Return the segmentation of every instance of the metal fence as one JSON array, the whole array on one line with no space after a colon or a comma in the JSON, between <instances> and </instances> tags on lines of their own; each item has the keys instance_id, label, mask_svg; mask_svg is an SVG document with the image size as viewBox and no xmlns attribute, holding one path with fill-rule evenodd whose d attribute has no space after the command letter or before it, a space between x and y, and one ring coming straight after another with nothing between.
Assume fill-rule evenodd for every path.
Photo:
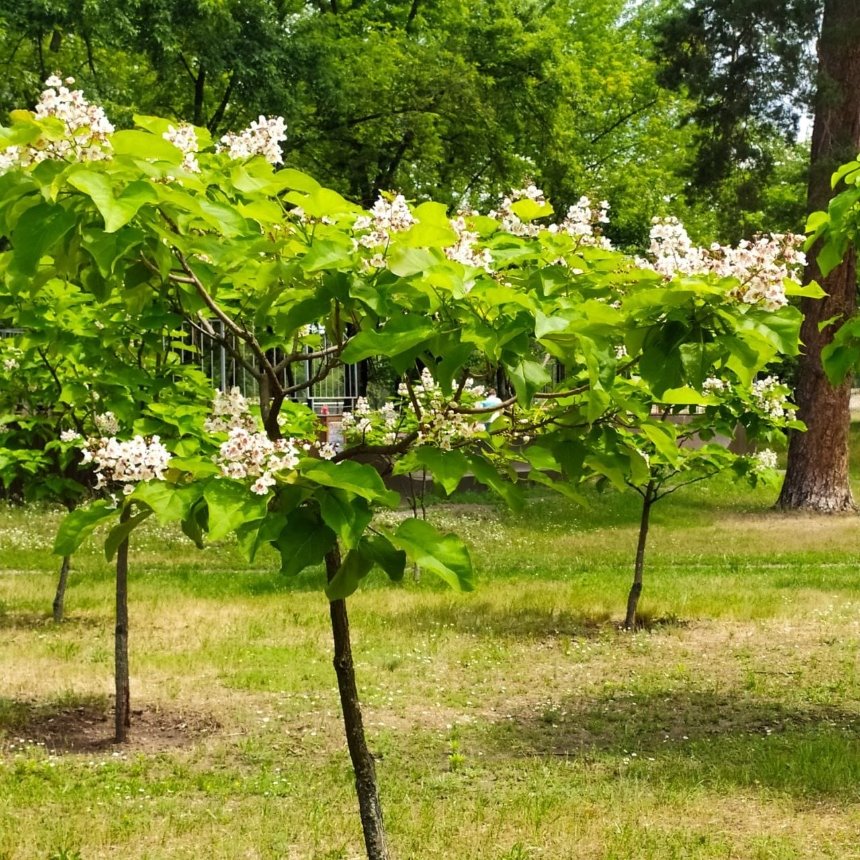
<instances>
[{"instance_id":1,"label":"metal fence","mask_svg":"<svg viewBox=\"0 0 860 860\"><path fill-rule=\"evenodd\" d=\"M237 386L243 395L251 399L259 396L258 382L236 355L250 361L250 354L245 343L229 334L225 337L224 323L214 320L211 324L218 337L228 340L229 348L214 338L191 327L184 327L179 336L166 341L166 345L177 354L183 364L196 364L209 380L213 388L225 391ZM360 369L358 365L334 367L323 379L295 393L293 399L306 403L317 411L326 411L330 414L338 414L352 406L356 398L362 394ZM281 381L284 386L302 385L319 373L321 359L309 359L293 363L282 371ZM23 334L24 330L16 328L0 328L0 338L9 338ZM270 350L269 359L275 364L283 357L279 350Z\"/></svg>"}]
</instances>

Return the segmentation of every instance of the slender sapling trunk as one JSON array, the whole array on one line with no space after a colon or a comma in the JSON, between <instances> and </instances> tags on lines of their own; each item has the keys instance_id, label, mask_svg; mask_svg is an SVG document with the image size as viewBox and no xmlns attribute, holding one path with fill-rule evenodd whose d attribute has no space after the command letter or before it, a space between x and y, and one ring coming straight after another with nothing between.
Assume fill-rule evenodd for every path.
<instances>
[{"instance_id":1,"label":"slender sapling trunk","mask_svg":"<svg viewBox=\"0 0 860 860\"><path fill-rule=\"evenodd\" d=\"M634 579L628 597L626 614L624 622L624 629L634 629L636 622L636 616L638 605L642 590L645 555L651 507L655 499L655 485L653 480L648 483L643 494L643 500L638 541L634 567Z\"/></svg>"},{"instance_id":2,"label":"slender sapling trunk","mask_svg":"<svg viewBox=\"0 0 860 860\"><path fill-rule=\"evenodd\" d=\"M336 673L347 742L353 767L361 821L368 860L388 860L389 856L374 762L366 741L352 657L349 624L345 599L338 599L330 602L330 614L334 645L333 665ZM340 566L341 560L339 549L337 545L325 556L327 577L330 582Z\"/></svg>"},{"instance_id":3,"label":"slender sapling trunk","mask_svg":"<svg viewBox=\"0 0 860 860\"><path fill-rule=\"evenodd\" d=\"M128 558L129 542L127 537L118 547L116 558L116 615L115 638L115 743L123 743L127 741L130 724L130 693L128 643ZM130 508L124 508L119 521L124 524L130 517Z\"/></svg>"},{"instance_id":4,"label":"slender sapling trunk","mask_svg":"<svg viewBox=\"0 0 860 860\"><path fill-rule=\"evenodd\" d=\"M63 621L64 615L64 602L70 568L71 556L65 555L62 560L56 592L52 605L53 617L54 622L59 623Z\"/></svg>"}]
</instances>

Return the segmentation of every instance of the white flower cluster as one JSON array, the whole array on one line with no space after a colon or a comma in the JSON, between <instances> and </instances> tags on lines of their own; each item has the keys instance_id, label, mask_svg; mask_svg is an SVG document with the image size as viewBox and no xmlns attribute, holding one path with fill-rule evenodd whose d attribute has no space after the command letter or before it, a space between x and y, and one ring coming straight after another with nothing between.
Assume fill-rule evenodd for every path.
<instances>
[{"instance_id":1,"label":"white flower cluster","mask_svg":"<svg viewBox=\"0 0 860 860\"><path fill-rule=\"evenodd\" d=\"M26 146L9 146L0 152L0 172L16 167L25 166L48 159L56 159L90 161L104 159L110 155L108 136L115 130L101 107L89 103L81 90L70 90L68 86L74 83L74 78L69 77L64 81L55 75L48 78L35 109L36 119L57 118L63 122L67 132L66 136L58 140L40 139Z\"/></svg>"},{"instance_id":2,"label":"white flower cluster","mask_svg":"<svg viewBox=\"0 0 860 860\"><path fill-rule=\"evenodd\" d=\"M369 231L356 240L356 244L368 248L377 248L387 244L391 233L404 232L413 226L416 221L403 195L398 194L390 202L383 197L379 197L370 211L370 215L364 215L357 217L353 225L354 232Z\"/></svg>"},{"instance_id":3,"label":"white flower cluster","mask_svg":"<svg viewBox=\"0 0 860 860\"><path fill-rule=\"evenodd\" d=\"M59 436L60 440L65 443L72 443L82 439L81 434L73 430L68 429L61 431Z\"/></svg>"},{"instance_id":4,"label":"white flower cluster","mask_svg":"<svg viewBox=\"0 0 860 860\"><path fill-rule=\"evenodd\" d=\"M399 386L398 393L402 399L399 405L387 401L379 410L372 409L364 398L358 398L352 411L344 413L342 426L347 437L355 441L394 444L402 433L417 432L417 444L433 444L448 451L455 443L471 438L484 431L488 416L463 414L458 411L459 406L474 406L482 400L485 394L485 388L467 379L458 404L445 396L429 369L422 370L421 379L412 386L412 393L419 406L420 419L416 413L408 387L404 382Z\"/></svg>"},{"instance_id":5,"label":"white flower cluster","mask_svg":"<svg viewBox=\"0 0 860 860\"><path fill-rule=\"evenodd\" d=\"M250 431L242 427L235 427L230 430L228 440L221 444L216 462L220 467L223 475L237 479L252 477L256 478L251 487L252 492L263 495L276 483L273 473L295 470L304 451L309 451L311 447L310 443L303 444L292 438L272 441L263 433Z\"/></svg>"},{"instance_id":6,"label":"white flower cluster","mask_svg":"<svg viewBox=\"0 0 860 860\"><path fill-rule=\"evenodd\" d=\"M776 469L778 464L777 453L770 449L763 449L755 453L753 457L754 464L752 469L758 473L765 473Z\"/></svg>"},{"instance_id":7,"label":"white flower cluster","mask_svg":"<svg viewBox=\"0 0 860 860\"><path fill-rule=\"evenodd\" d=\"M119 424L113 412L107 412L95 415L94 422L97 430L104 436L115 436L119 431Z\"/></svg>"},{"instance_id":8,"label":"white flower cluster","mask_svg":"<svg viewBox=\"0 0 860 860\"><path fill-rule=\"evenodd\" d=\"M192 125L184 123L176 127L170 125L162 137L180 150L184 155L182 167L190 172L199 173L200 167L196 156L199 146L195 130Z\"/></svg>"},{"instance_id":9,"label":"white flower cluster","mask_svg":"<svg viewBox=\"0 0 860 860\"><path fill-rule=\"evenodd\" d=\"M450 259L467 266L483 269L487 272L492 272L492 258L488 248L480 249L476 247L478 233L469 230L465 218L465 214L461 213L457 217L450 220L451 225L458 237L457 243L444 249L445 255Z\"/></svg>"},{"instance_id":10,"label":"white flower cluster","mask_svg":"<svg viewBox=\"0 0 860 860\"><path fill-rule=\"evenodd\" d=\"M455 442L471 438L484 430L483 424L473 416L456 412L457 405L446 398L440 386L434 379L429 369L425 367L422 372L420 381L411 388L421 411L418 429L418 444L433 444L444 450L449 450ZM485 387L474 384L473 380L467 379L462 394L462 399L467 402L478 402L485 394ZM414 406L408 398L408 388L402 382L397 393L407 398L404 402L405 408L413 410Z\"/></svg>"},{"instance_id":11,"label":"white flower cluster","mask_svg":"<svg viewBox=\"0 0 860 860\"><path fill-rule=\"evenodd\" d=\"M775 310L787 304L783 281L805 265L806 259L801 249L804 237L794 234L769 234L750 241L744 240L735 247L713 244L707 249L695 246L678 218L654 218L650 234L650 262L638 259L639 265L648 266L669 279L678 274L714 274L721 277L732 277L740 282L730 293L735 299L748 304L761 304L769 310Z\"/></svg>"},{"instance_id":12,"label":"white flower cluster","mask_svg":"<svg viewBox=\"0 0 860 860\"><path fill-rule=\"evenodd\" d=\"M5 370L10 372L19 368L19 363L17 359L13 357L3 358L3 366Z\"/></svg>"},{"instance_id":13,"label":"white flower cluster","mask_svg":"<svg viewBox=\"0 0 860 860\"><path fill-rule=\"evenodd\" d=\"M549 227L550 232L562 232L572 236L577 239L580 245L593 246L610 250L612 246L610 240L602 234L600 225L609 223L608 211L610 207L608 201L604 200L599 202L596 208L587 196L582 196L574 205L570 206L563 221L558 225L553 225Z\"/></svg>"},{"instance_id":14,"label":"white flower cluster","mask_svg":"<svg viewBox=\"0 0 860 860\"><path fill-rule=\"evenodd\" d=\"M95 463L97 480L95 485L98 489L111 481L123 484L123 493L127 495L133 491L135 483L154 479L162 480L171 455L161 443L158 435L147 439L138 435L128 441L121 441L113 437L105 437L89 439L83 453L83 463Z\"/></svg>"},{"instance_id":15,"label":"white flower cluster","mask_svg":"<svg viewBox=\"0 0 860 860\"><path fill-rule=\"evenodd\" d=\"M493 210L488 213L491 218L499 219L502 230L516 236L527 237L537 236L543 228L534 222L524 223L512 210L513 202L524 199L529 199L540 205L547 204L544 192L532 183L524 188L514 190L500 202L498 210Z\"/></svg>"},{"instance_id":16,"label":"white flower cluster","mask_svg":"<svg viewBox=\"0 0 860 860\"><path fill-rule=\"evenodd\" d=\"M702 384L702 390L704 394L716 394L727 390L729 386L727 382L717 377L709 377L704 380Z\"/></svg>"},{"instance_id":17,"label":"white flower cluster","mask_svg":"<svg viewBox=\"0 0 860 860\"><path fill-rule=\"evenodd\" d=\"M762 379L754 380L752 387L752 394L758 408L769 418L778 420L786 418L792 419L796 411L796 406L788 401L789 388L774 376L768 376Z\"/></svg>"},{"instance_id":18,"label":"white flower cluster","mask_svg":"<svg viewBox=\"0 0 860 860\"><path fill-rule=\"evenodd\" d=\"M347 435L364 437L375 429L381 424L382 436L384 444L391 444L397 440L397 427L401 420L401 416L395 404L389 401L384 404L379 410L373 410L365 397L358 397L351 411L343 413L342 426L344 431Z\"/></svg>"},{"instance_id":19,"label":"white flower cluster","mask_svg":"<svg viewBox=\"0 0 860 860\"><path fill-rule=\"evenodd\" d=\"M230 157L236 159L242 159L260 155L272 164L280 164L284 161L280 145L287 139L286 124L283 117L267 117L260 115L258 119L251 122L250 126L241 132L237 133L228 133L221 137L217 151L227 151Z\"/></svg>"},{"instance_id":20,"label":"white flower cluster","mask_svg":"<svg viewBox=\"0 0 860 860\"><path fill-rule=\"evenodd\" d=\"M238 387L232 387L229 392L216 391L212 402L211 415L204 423L204 430L209 433L226 432L236 429L242 429L252 432L257 431L257 423L251 414L248 402Z\"/></svg>"}]
</instances>

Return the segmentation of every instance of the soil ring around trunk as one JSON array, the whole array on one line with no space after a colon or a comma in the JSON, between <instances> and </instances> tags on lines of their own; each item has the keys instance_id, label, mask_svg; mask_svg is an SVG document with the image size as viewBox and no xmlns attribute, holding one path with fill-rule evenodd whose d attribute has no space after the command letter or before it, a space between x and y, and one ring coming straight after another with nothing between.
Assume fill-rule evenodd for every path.
<instances>
[{"instance_id":1,"label":"soil ring around trunk","mask_svg":"<svg viewBox=\"0 0 860 860\"><path fill-rule=\"evenodd\" d=\"M215 719L203 714L169 710L148 706L139 710L133 709L128 742L116 745L113 739L113 707L107 703L93 702L75 705L50 705L28 701L0 700L0 754L11 753L30 747L41 747L50 755L139 752L150 753L192 746L200 740L217 732L221 727Z\"/></svg>"}]
</instances>

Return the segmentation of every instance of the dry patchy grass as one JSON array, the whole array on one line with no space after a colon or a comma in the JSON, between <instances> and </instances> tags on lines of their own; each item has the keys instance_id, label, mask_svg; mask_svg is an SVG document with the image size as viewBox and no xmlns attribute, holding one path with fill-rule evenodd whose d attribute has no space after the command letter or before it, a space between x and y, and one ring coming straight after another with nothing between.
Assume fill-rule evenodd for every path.
<instances>
[{"instance_id":1,"label":"dry patchy grass","mask_svg":"<svg viewBox=\"0 0 860 860\"><path fill-rule=\"evenodd\" d=\"M723 486L658 509L645 592L649 629L632 634L618 631L635 533L635 509L622 499L599 500L585 513L536 497L524 515L512 517L484 504L432 508L431 517L469 536L481 579L474 594L452 595L429 581L393 587L374 576L351 604L358 672L394 850L399 860L614 858L857 858L856 835L860 827L860 585L854 564L860 522L854 519L821 520L766 514L766 498ZM317 571L294 583L281 581L264 560L249 570L229 546L197 556L174 536L154 527L134 548L132 565L132 689L136 720L129 748L109 745L112 638L110 571L95 549L81 554L73 574L67 623L48 621L54 564L42 548L57 518L5 511L0 523L0 858L256 858L359 858L361 842L330 660L326 608Z\"/></svg>"}]
</instances>

